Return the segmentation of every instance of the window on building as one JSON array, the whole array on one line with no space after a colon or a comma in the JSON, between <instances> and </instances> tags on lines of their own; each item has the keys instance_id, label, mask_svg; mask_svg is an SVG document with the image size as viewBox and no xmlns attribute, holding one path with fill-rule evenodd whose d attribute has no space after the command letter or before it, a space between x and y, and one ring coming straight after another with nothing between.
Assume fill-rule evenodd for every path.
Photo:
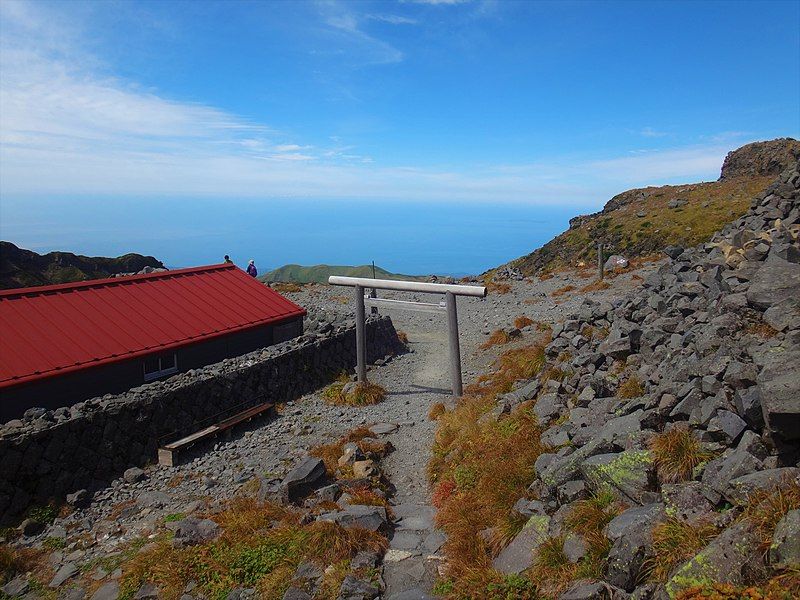
<instances>
[{"instance_id":1,"label":"window on building","mask_svg":"<svg viewBox=\"0 0 800 600\"><path fill-rule=\"evenodd\" d=\"M146 358L143 364L144 376L144 381L151 381L158 378L178 372L177 371L177 356L173 353L155 357Z\"/></svg>"}]
</instances>

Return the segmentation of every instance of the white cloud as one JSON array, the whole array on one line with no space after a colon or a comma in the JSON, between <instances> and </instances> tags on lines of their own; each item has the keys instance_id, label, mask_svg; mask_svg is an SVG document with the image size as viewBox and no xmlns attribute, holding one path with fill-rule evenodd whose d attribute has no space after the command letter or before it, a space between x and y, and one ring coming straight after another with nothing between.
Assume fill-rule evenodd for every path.
<instances>
[{"instance_id":1,"label":"white cloud","mask_svg":"<svg viewBox=\"0 0 800 600\"><path fill-rule=\"evenodd\" d=\"M471 2L473 0L411 0L409 1L416 4L439 5L452 5L463 4Z\"/></svg>"},{"instance_id":2,"label":"white cloud","mask_svg":"<svg viewBox=\"0 0 800 600\"><path fill-rule=\"evenodd\" d=\"M390 14L370 14L366 15L366 19L397 25L406 25L404 24L412 25L417 23L417 20L412 18Z\"/></svg>"},{"instance_id":3,"label":"white cloud","mask_svg":"<svg viewBox=\"0 0 800 600\"><path fill-rule=\"evenodd\" d=\"M642 136L652 138L658 138L667 136L669 134L665 132L656 130L653 128L648 126L640 130L639 133Z\"/></svg>"},{"instance_id":4,"label":"white cloud","mask_svg":"<svg viewBox=\"0 0 800 600\"><path fill-rule=\"evenodd\" d=\"M337 136L331 136L329 147L288 139L273 128L203 104L175 100L108 74L99 59L83 51L78 32L54 29L53 20L41 17L37 6L4 1L0 4L3 32L0 67L0 195L57 195L65 197L82 195L191 197L196 196L268 198L282 196L325 198L523 202L545 205L599 205L625 187L715 176L729 147L719 144L598 160L564 157L537 164L444 167L412 165L381 166ZM356 21L338 20L338 29L361 35Z\"/></svg>"}]
</instances>

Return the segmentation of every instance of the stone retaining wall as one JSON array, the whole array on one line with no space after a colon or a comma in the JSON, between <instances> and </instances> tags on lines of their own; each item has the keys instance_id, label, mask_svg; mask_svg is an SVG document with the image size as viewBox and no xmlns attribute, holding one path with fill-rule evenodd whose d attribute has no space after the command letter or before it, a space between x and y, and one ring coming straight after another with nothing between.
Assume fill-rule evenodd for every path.
<instances>
[{"instance_id":1,"label":"stone retaining wall","mask_svg":"<svg viewBox=\"0 0 800 600\"><path fill-rule=\"evenodd\" d=\"M332 381L341 371L352 369L356 363L355 325L351 322L337 329L305 336L252 353L135 388L119 395L107 395L53 411L29 411L27 419L11 421L0 427L0 523L7 524L19 518L30 507L61 500L71 491L103 487L129 467L142 465L155 460L159 442L163 437L196 430L199 424L213 420L226 411L235 412L245 403L257 401L285 402L317 389ZM367 358L369 362L404 351L388 316L367 320Z\"/></svg>"}]
</instances>

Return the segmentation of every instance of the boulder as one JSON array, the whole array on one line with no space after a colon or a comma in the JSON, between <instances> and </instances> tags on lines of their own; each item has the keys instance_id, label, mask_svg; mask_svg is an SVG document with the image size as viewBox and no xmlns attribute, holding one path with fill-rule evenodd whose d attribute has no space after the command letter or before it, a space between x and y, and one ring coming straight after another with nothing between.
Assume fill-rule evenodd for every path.
<instances>
[{"instance_id":1,"label":"boulder","mask_svg":"<svg viewBox=\"0 0 800 600\"><path fill-rule=\"evenodd\" d=\"M612 544L608 557L606 581L628 591L632 591L643 574L643 567L646 561L653 556L651 533L654 526L665 517L664 504L655 503L626 510L612 520L606 527L605 532Z\"/></svg>"},{"instance_id":2,"label":"boulder","mask_svg":"<svg viewBox=\"0 0 800 600\"><path fill-rule=\"evenodd\" d=\"M104 584L94 592L90 600L118 600L120 593L119 585L117 581L111 581Z\"/></svg>"},{"instance_id":3,"label":"boulder","mask_svg":"<svg viewBox=\"0 0 800 600\"><path fill-rule=\"evenodd\" d=\"M800 264L789 262L777 256L770 255L756 272L747 291L747 301L753 307L761 310L765 310L788 299L795 298L800 298Z\"/></svg>"},{"instance_id":4,"label":"boulder","mask_svg":"<svg viewBox=\"0 0 800 600\"><path fill-rule=\"evenodd\" d=\"M709 501L704 492L702 483L698 481L689 481L689 482L670 484L663 484L661 489L666 511L669 515L691 524L709 520L713 515L714 505Z\"/></svg>"},{"instance_id":5,"label":"boulder","mask_svg":"<svg viewBox=\"0 0 800 600\"><path fill-rule=\"evenodd\" d=\"M372 600L379 597L380 593L380 588L376 585L367 580L358 578L349 573L342 582L337 600Z\"/></svg>"},{"instance_id":6,"label":"boulder","mask_svg":"<svg viewBox=\"0 0 800 600\"><path fill-rule=\"evenodd\" d=\"M379 531L384 532L388 530L388 521L385 507L378 506L356 505L349 505L342 510L321 514L316 519L320 521L331 521L348 528L358 527L372 531Z\"/></svg>"},{"instance_id":7,"label":"boulder","mask_svg":"<svg viewBox=\"0 0 800 600\"><path fill-rule=\"evenodd\" d=\"M305 591L297 587L292 586L287 589L283 596L282 600L312 600L312 596Z\"/></svg>"},{"instance_id":8,"label":"boulder","mask_svg":"<svg viewBox=\"0 0 800 600\"><path fill-rule=\"evenodd\" d=\"M596 455L585 460L581 466L581 472L592 488L597 491L605 488L613 491L625 501L641 504L647 503L653 499L654 461L647 450L630 450L625 452Z\"/></svg>"},{"instance_id":9,"label":"boulder","mask_svg":"<svg viewBox=\"0 0 800 600\"><path fill-rule=\"evenodd\" d=\"M628 267L629 261L624 257L620 255L611 255L606 261L604 265L604 270L609 270L624 269Z\"/></svg>"},{"instance_id":10,"label":"boulder","mask_svg":"<svg viewBox=\"0 0 800 600\"><path fill-rule=\"evenodd\" d=\"M378 475L379 471L373 460L368 460L355 461L353 464L353 472L355 477L360 478L369 478Z\"/></svg>"},{"instance_id":11,"label":"boulder","mask_svg":"<svg viewBox=\"0 0 800 600\"><path fill-rule=\"evenodd\" d=\"M791 480L797 481L800 476L800 468L786 467L759 471L735 478L730 481L724 493L725 498L734 505L743 506L747 503L749 497L755 492L761 490L769 490Z\"/></svg>"},{"instance_id":12,"label":"boulder","mask_svg":"<svg viewBox=\"0 0 800 600\"><path fill-rule=\"evenodd\" d=\"M294 501L301 498L309 493L316 485L324 480L325 474L325 467L324 463L321 459L313 457L306 457L302 462L288 473L284 478L281 485L286 489L289 500Z\"/></svg>"},{"instance_id":13,"label":"boulder","mask_svg":"<svg viewBox=\"0 0 800 600\"><path fill-rule=\"evenodd\" d=\"M209 519L199 519L195 517L185 517L187 518L165 524L168 529L174 532L173 543L176 547L191 546L207 542L213 540L221 534L219 527L215 522Z\"/></svg>"},{"instance_id":14,"label":"boulder","mask_svg":"<svg viewBox=\"0 0 800 600\"><path fill-rule=\"evenodd\" d=\"M123 477L124 481L130 484L138 482L146 479L146 475L144 471L140 468L136 467L132 467L124 471Z\"/></svg>"},{"instance_id":15,"label":"boulder","mask_svg":"<svg viewBox=\"0 0 800 600\"><path fill-rule=\"evenodd\" d=\"M29 583L27 577L19 575L8 582L0 588L0 591L7 597L12 598L25 595L29 588Z\"/></svg>"},{"instance_id":16,"label":"boulder","mask_svg":"<svg viewBox=\"0 0 800 600\"><path fill-rule=\"evenodd\" d=\"M769 550L769 561L772 566L776 568L783 568L800 565L800 510L790 510L783 517L776 526L773 536L773 541Z\"/></svg>"},{"instance_id":17,"label":"boulder","mask_svg":"<svg viewBox=\"0 0 800 600\"><path fill-rule=\"evenodd\" d=\"M576 582L565 592L558 597L558 600L622 600L622 598L627 598L628 595L603 582L593 582L581 580Z\"/></svg>"},{"instance_id":18,"label":"boulder","mask_svg":"<svg viewBox=\"0 0 800 600\"><path fill-rule=\"evenodd\" d=\"M68 562L60 567L48 585L51 588L56 588L62 585L66 581L77 574L79 570L77 566L72 562Z\"/></svg>"},{"instance_id":19,"label":"boulder","mask_svg":"<svg viewBox=\"0 0 800 600\"><path fill-rule=\"evenodd\" d=\"M80 489L73 493L66 495L66 503L75 508L85 508L91 503L92 495L87 489Z\"/></svg>"},{"instance_id":20,"label":"boulder","mask_svg":"<svg viewBox=\"0 0 800 600\"><path fill-rule=\"evenodd\" d=\"M800 370L796 369L800 362L800 349L785 350L781 349L770 353L758 377L759 394L763 416L768 428L785 440L795 440L800 439L800 386Z\"/></svg>"},{"instance_id":21,"label":"boulder","mask_svg":"<svg viewBox=\"0 0 800 600\"><path fill-rule=\"evenodd\" d=\"M529 568L532 563L534 552L547 538L551 519L544 515L535 515L530 518L523 528L511 542L511 543L502 550L492 563L493 568L505 574L517 574Z\"/></svg>"},{"instance_id":22,"label":"boulder","mask_svg":"<svg viewBox=\"0 0 800 600\"><path fill-rule=\"evenodd\" d=\"M763 318L765 322L777 331L783 331L789 329L795 329L800 327L800 299L796 298L790 298L773 305L764 312Z\"/></svg>"},{"instance_id":23,"label":"boulder","mask_svg":"<svg viewBox=\"0 0 800 600\"><path fill-rule=\"evenodd\" d=\"M711 542L693 558L679 566L671 575L665 586L667 592L672 599L684 589L699 585L715 583L723 583L738 585L745 583L749 575L758 571L761 560L758 538L749 523L742 521L731 526Z\"/></svg>"}]
</instances>

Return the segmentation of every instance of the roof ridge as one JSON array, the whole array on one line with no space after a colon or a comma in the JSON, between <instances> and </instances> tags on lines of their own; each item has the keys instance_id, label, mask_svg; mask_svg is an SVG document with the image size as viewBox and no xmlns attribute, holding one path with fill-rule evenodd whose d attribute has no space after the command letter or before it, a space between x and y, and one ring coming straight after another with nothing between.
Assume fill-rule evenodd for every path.
<instances>
[{"instance_id":1,"label":"roof ridge","mask_svg":"<svg viewBox=\"0 0 800 600\"><path fill-rule=\"evenodd\" d=\"M219 271L238 268L235 264L228 263L216 264L155 272L88 280L43 286L34 286L23 288L13 288L0 291L0 299L18 296L34 296L48 293L96 287L108 287L136 281L146 281L170 278L183 275Z\"/></svg>"}]
</instances>

